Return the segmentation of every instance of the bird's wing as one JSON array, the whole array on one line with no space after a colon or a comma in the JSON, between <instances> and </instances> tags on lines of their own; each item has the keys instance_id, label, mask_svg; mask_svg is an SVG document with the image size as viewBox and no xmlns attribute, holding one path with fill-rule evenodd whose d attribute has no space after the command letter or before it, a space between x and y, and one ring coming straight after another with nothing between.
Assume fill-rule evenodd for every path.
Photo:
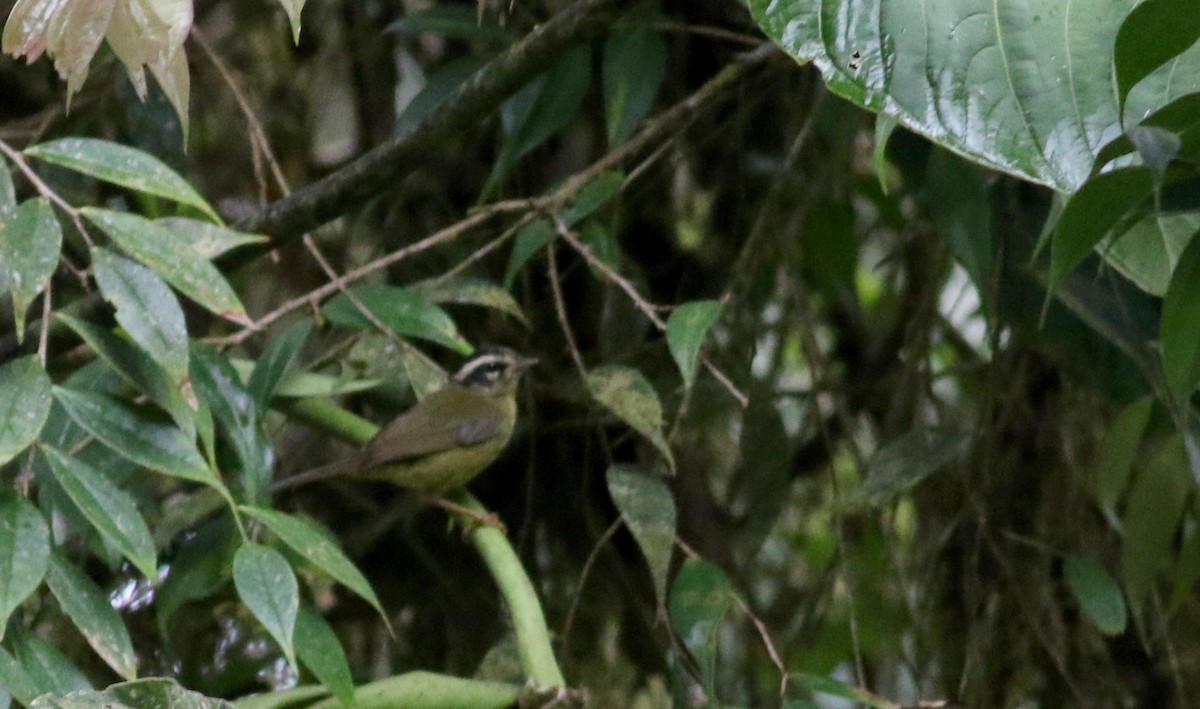
<instances>
[{"instance_id":1,"label":"bird's wing","mask_svg":"<svg viewBox=\"0 0 1200 709\"><path fill-rule=\"evenodd\" d=\"M365 447L366 467L405 461L451 449L481 444L501 434L503 416L498 404L493 398L478 391L456 387L448 387L432 394L412 410L403 414L379 431ZM464 411L472 411L474 415L464 416Z\"/></svg>"}]
</instances>

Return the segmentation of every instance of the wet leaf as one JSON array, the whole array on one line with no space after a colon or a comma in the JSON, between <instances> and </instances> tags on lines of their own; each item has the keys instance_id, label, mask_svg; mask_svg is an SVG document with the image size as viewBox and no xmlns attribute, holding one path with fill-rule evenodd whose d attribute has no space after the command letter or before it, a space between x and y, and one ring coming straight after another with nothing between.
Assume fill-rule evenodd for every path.
<instances>
[{"instance_id":1,"label":"wet leaf","mask_svg":"<svg viewBox=\"0 0 1200 709\"><path fill-rule=\"evenodd\" d=\"M182 217L166 217L154 220L155 224L166 227L176 235L203 259L211 260L225 253L245 245L254 244L261 244L269 242L269 237L241 232L206 221Z\"/></svg>"},{"instance_id":2,"label":"wet leaf","mask_svg":"<svg viewBox=\"0 0 1200 709\"><path fill-rule=\"evenodd\" d=\"M60 556L56 554L51 556L46 582L62 608L92 648L112 669L127 680L136 678L138 661L129 633L119 615L113 608L106 594L91 579Z\"/></svg>"},{"instance_id":3,"label":"wet leaf","mask_svg":"<svg viewBox=\"0 0 1200 709\"><path fill-rule=\"evenodd\" d=\"M301 662L347 707L355 706L353 678L343 649L335 633L326 621L310 606L304 605L300 607L295 626L295 638L298 655Z\"/></svg>"},{"instance_id":4,"label":"wet leaf","mask_svg":"<svg viewBox=\"0 0 1200 709\"><path fill-rule=\"evenodd\" d=\"M1069 586L1085 615L1106 635L1119 635L1125 630L1127 619L1126 607L1121 589L1104 568L1092 559L1069 555L1064 562L1064 575Z\"/></svg>"},{"instance_id":5,"label":"wet leaf","mask_svg":"<svg viewBox=\"0 0 1200 709\"><path fill-rule=\"evenodd\" d=\"M26 312L33 301L45 288L58 265L62 241L61 227L48 201L42 198L25 201L8 217L0 217L0 294L11 292L18 340L24 337Z\"/></svg>"},{"instance_id":6,"label":"wet leaf","mask_svg":"<svg viewBox=\"0 0 1200 709\"><path fill-rule=\"evenodd\" d=\"M454 322L447 313L415 289L373 284L353 288L352 293L384 324L400 335L424 339L465 354L470 354L473 350L458 331ZM370 329L374 327L344 293L329 301L324 307L324 312L331 322L344 327L359 329Z\"/></svg>"},{"instance_id":7,"label":"wet leaf","mask_svg":"<svg viewBox=\"0 0 1200 709\"><path fill-rule=\"evenodd\" d=\"M278 552L268 547L254 543L244 543L236 553L233 564L233 578L239 596L247 607L279 645L295 669L296 665L293 643L293 636L299 605L299 591L295 576L286 559Z\"/></svg>"},{"instance_id":8,"label":"wet leaf","mask_svg":"<svg viewBox=\"0 0 1200 709\"><path fill-rule=\"evenodd\" d=\"M45 574L50 554L50 540L48 526L39 511L27 500L10 494L0 495L0 639L3 639L9 618L17 607L37 589ZM0 682L4 672L0 669Z\"/></svg>"},{"instance_id":9,"label":"wet leaf","mask_svg":"<svg viewBox=\"0 0 1200 709\"><path fill-rule=\"evenodd\" d=\"M659 603L665 603L668 575L676 530L676 510L672 493L661 480L621 465L613 465L606 471L609 493L642 551L649 565Z\"/></svg>"},{"instance_id":10,"label":"wet leaf","mask_svg":"<svg viewBox=\"0 0 1200 709\"><path fill-rule=\"evenodd\" d=\"M8 463L35 441L46 423L51 407L51 381L34 355L15 359L0 366L0 466Z\"/></svg>"},{"instance_id":11,"label":"wet leaf","mask_svg":"<svg viewBox=\"0 0 1200 709\"><path fill-rule=\"evenodd\" d=\"M637 370L619 365L605 365L588 372L587 384L594 398L652 443L665 460L670 472L674 474L675 465L673 455L663 435L663 418L661 404L656 393L647 379Z\"/></svg>"},{"instance_id":12,"label":"wet leaf","mask_svg":"<svg viewBox=\"0 0 1200 709\"><path fill-rule=\"evenodd\" d=\"M700 349L709 330L715 322L721 309L721 303L715 299L685 303L677 307L671 314L667 322L666 337L670 351L682 375L686 386L690 388L694 382Z\"/></svg>"}]
</instances>

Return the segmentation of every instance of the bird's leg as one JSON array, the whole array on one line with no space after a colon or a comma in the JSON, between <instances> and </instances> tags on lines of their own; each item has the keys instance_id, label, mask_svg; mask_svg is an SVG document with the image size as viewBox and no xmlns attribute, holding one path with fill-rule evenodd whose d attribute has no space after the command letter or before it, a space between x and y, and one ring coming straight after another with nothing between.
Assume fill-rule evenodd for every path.
<instances>
[{"instance_id":1,"label":"bird's leg","mask_svg":"<svg viewBox=\"0 0 1200 709\"><path fill-rule=\"evenodd\" d=\"M480 512L442 497L435 497L430 500L434 505L453 513L469 519L468 527L464 530L464 536L469 536L476 526L484 526L496 529L503 533L507 534L507 528L495 512Z\"/></svg>"}]
</instances>

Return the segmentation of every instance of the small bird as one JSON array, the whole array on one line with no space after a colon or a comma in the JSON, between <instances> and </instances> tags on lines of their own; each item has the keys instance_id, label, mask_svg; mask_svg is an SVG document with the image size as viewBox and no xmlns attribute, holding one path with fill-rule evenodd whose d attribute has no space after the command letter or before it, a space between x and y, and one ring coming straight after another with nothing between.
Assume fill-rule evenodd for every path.
<instances>
[{"instance_id":1,"label":"small bird","mask_svg":"<svg viewBox=\"0 0 1200 709\"><path fill-rule=\"evenodd\" d=\"M464 487L498 457L511 438L516 420L516 391L522 373L538 361L507 348L480 348L458 371L447 384L386 425L357 453L345 459L282 479L272 486L273 492L336 476L386 481L430 495L441 495Z\"/></svg>"}]
</instances>

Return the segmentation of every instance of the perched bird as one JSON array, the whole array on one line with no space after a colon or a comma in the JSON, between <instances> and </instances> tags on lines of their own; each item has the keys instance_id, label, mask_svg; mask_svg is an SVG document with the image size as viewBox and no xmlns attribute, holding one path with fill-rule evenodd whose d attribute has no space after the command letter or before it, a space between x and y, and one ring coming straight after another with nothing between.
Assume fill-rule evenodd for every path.
<instances>
[{"instance_id":1,"label":"perched bird","mask_svg":"<svg viewBox=\"0 0 1200 709\"><path fill-rule=\"evenodd\" d=\"M511 438L516 420L516 391L522 373L538 361L507 348L482 348L462 366L447 384L386 425L359 451L348 458L282 479L272 486L272 490L281 490L336 476L386 481L430 495L441 495L464 487L498 457Z\"/></svg>"}]
</instances>

